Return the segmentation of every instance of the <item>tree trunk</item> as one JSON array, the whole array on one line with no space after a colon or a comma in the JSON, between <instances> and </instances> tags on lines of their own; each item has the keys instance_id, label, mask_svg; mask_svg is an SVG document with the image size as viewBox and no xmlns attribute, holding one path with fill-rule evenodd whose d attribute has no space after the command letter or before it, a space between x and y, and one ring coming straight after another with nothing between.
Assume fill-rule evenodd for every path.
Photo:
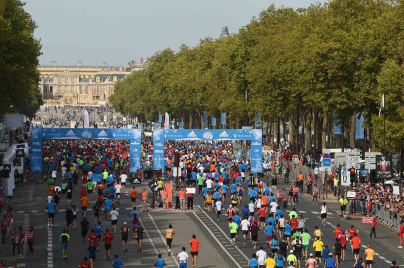
<instances>
[{"instance_id":1,"label":"tree trunk","mask_svg":"<svg viewBox=\"0 0 404 268\"><path fill-rule=\"evenodd\" d=\"M192 114L190 111L189 116L189 129L192 129L193 128L192 121L193 121L192 118L193 120Z\"/></svg>"},{"instance_id":2,"label":"tree trunk","mask_svg":"<svg viewBox=\"0 0 404 268\"><path fill-rule=\"evenodd\" d=\"M341 147L343 153L344 151L344 146L345 148L344 143L344 121L342 121L341 124Z\"/></svg>"},{"instance_id":3,"label":"tree trunk","mask_svg":"<svg viewBox=\"0 0 404 268\"><path fill-rule=\"evenodd\" d=\"M311 149L312 145L312 141L311 134L312 130L311 123L311 115L310 110L307 114L309 118L306 118L305 123L304 129L305 135L305 152L307 152Z\"/></svg>"},{"instance_id":4,"label":"tree trunk","mask_svg":"<svg viewBox=\"0 0 404 268\"><path fill-rule=\"evenodd\" d=\"M317 140L317 110L315 105L313 108L313 124L314 132L313 141L314 139L313 146L313 158L316 159ZM310 133L311 135L311 130Z\"/></svg>"},{"instance_id":5,"label":"tree trunk","mask_svg":"<svg viewBox=\"0 0 404 268\"><path fill-rule=\"evenodd\" d=\"M300 117L300 110L298 105L297 107L296 116L295 135L296 135L295 138L296 138L295 143L295 154L299 154L299 133Z\"/></svg>"},{"instance_id":6,"label":"tree trunk","mask_svg":"<svg viewBox=\"0 0 404 268\"><path fill-rule=\"evenodd\" d=\"M354 115L351 117L350 132L350 146L351 148L355 148L356 147L355 142L355 137L356 121L356 115Z\"/></svg>"},{"instance_id":7,"label":"tree trunk","mask_svg":"<svg viewBox=\"0 0 404 268\"><path fill-rule=\"evenodd\" d=\"M296 139L295 134L296 136L296 131L295 127L293 123L292 117L289 117L289 140L288 138L289 144L292 144Z\"/></svg>"},{"instance_id":8,"label":"tree trunk","mask_svg":"<svg viewBox=\"0 0 404 268\"><path fill-rule=\"evenodd\" d=\"M328 118L327 114L323 113L323 117L322 132L321 138L322 142L322 148L327 148L327 140L326 140L328 132L327 123L328 125Z\"/></svg>"}]
</instances>

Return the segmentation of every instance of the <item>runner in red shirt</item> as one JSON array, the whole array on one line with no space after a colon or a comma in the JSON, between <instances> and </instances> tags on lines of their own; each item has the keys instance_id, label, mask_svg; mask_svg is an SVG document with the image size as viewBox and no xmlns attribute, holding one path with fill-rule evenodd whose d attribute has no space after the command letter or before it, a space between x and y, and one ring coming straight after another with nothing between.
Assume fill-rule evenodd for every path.
<instances>
[{"instance_id":1,"label":"runner in red shirt","mask_svg":"<svg viewBox=\"0 0 404 268\"><path fill-rule=\"evenodd\" d=\"M266 216L265 218L266 212L266 208L262 206L258 211L261 224L261 228L265 228L265 224Z\"/></svg>"},{"instance_id":2,"label":"runner in red shirt","mask_svg":"<svg viewBox=\"0 0 404 268\"><path fill-rule=\"evenodd\" d=\"M200 243L196 238L196 234L192 235L192 241L191 239L189 243L191 246L191 250L192 262L192 266L196 266L198 253L198 247L200 247Z\"/></svg>"},{"instance_id":3,"label":"runner in red shirt","mask_svg":"<svg viewBox=\"0 0 404 268\"><path fill-rule=\"evenodd\" d=\"M89 245L89 246L93 246L98 245L99 238L98 237L96 233L95 234L95 229L93 228L92 227L91 232L88 237Z\"/></svg>"},{"instance_id":4,"label":"runner in red shirt","mask_svg":"<svg viewBox=\"0 0 404 268\"><path fill-rule=\"evenodd\" d=\"M357 233L358 235L359 231L355 228L354 229L354 225L351 225L351 229L350 227L346 232L346 234L349 234L349 239L352 239L353 238L355 233Z\"/></svg>"},{"instance_id":5,"label":"runner in red shirt","mask_svg":"<svg viewBox=\"0 0 404 268\"><path fill-rule=\"evenodd\" d=\"M295 218L295 215L292 215L292 219L289 220L289 224L291 225L292 229L292 234L296 232L296 229L299 221L297 221L299 220Z\"/></svg>"},{"instance_id":6,"label":"runner in red shirt","mask_svg":"<svg viewBox=\"0 0 404 268\"><path fill-rule=\"evenodd\" d=\"M110 261L110 256L112 245L113 235L110 231L109 233L109 229L106 229L106 231L103 237L104 245L105 247L107 260Z\"/></svg>"},{"instance_id":7,"label":"runner in red shirt","mask_svg":"<svg viewBox=\"0 0 404 268\"><path fill-rule=\"evenodd\" d=\"M341 231L341 234L339 235L339 239L342 246L341 257L344 262L345 259L345 254L347 241L347 237L345 233L346 232Z\"/></svg>"},{"instance_id":8,"label":"runner in red shirt","mask_svg":"<svg viewBox=\"0 0 404 268\"><path fill-rule=\"evenodd\" d=\"M334 231L335 240L336 238L337 240L342 232L342 229L340 228L340 224L337 224L337 226Z\"/></svg>"},{"instance_id":9,"label":"runner in red shirt","mask_svg":"<svg viewBox=\"0 0 404 268\"><path fill-rule=\"evenodd\" d=\"M80 194L81 198L86 195L87 191L86 190L84 185L80 191Z\"/></svg>"},{"instance_id":10,"label":"runner in red shirt","mask_svg":"<svg viewBox=\"0 0 404 268\"><path fill-rule=\"evenodd\" d=\"M90 263L88 262L88 258L86 257L84 257L84 260L79 264L79 268L90 268Z\"/></svg>"}]
</instances>

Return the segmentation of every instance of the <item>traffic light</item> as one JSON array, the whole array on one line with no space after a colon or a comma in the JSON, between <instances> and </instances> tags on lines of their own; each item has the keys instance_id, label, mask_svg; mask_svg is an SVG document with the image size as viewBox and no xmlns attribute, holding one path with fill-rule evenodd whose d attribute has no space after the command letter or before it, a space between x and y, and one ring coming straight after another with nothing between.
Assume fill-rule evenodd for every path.
<instances>
[{"instance_id":1,"label":"traffic light","mask_svg":"<svg viewBox=\"0 0 404 268\"><path fill-rule=\"evenodd\" d=\"M350 175L350 182L353 183L355 182L355 170L353 167L349 169Z\"/></svg>"}]
</instances>

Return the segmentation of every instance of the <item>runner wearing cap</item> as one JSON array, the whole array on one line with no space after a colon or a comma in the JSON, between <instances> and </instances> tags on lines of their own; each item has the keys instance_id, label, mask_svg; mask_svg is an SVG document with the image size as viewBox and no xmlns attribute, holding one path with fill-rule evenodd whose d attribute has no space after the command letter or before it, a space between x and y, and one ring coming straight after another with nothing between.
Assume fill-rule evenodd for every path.
<instances>
[{"instance_id":1,"label":"runner wearing cap","mask_svg":"<svg viewBox=\"0 0 404 268\"><path fill-rule=\"evenodd\" d=\"M122 235L122 243L124 251L125 252L129 251L127 249L127 244L128 236L130 232L130 228L127 226L127 222L124 222L122 228L121 226L120 232Z\"/></svg>"},{"instance_id":2,"label":"runner wearing cap","mask_svg":"<svg viewBox=\"0 0 404 268\"><path fill-rule=\"evenodd\" d=\"M315 258L314 258L312 253L310 253L309 256L308 260L306 262L305 266L307 266L309 268L313 268L317 267L317 262Z\"/></svg>"},{"instance_id":3,"label":"runner wearing cap","mask_svg":"<svg viewBox=\"0 0 404 268\"><path fill-rule=\"evenodd\" d=\"M366 267L367 268L371 268L373 267L374 255L375 257L375 252L371 247L371 245L367 245L367 249L365 251Z\"/></svg>"},{"instance_id":4,"label":"runner wearing cap","mask_svg":"<svg viewBox=\"0 0 404 268\"><path fill-rule=\"evenodd\" d=\"M290 263L294 263L291 265L295 265L297 262L297 258L295 254L294 256L294 251L292 250L290 250L290 254L287 257L287 263L292 264Z\"/></svg>"}]
</instances>

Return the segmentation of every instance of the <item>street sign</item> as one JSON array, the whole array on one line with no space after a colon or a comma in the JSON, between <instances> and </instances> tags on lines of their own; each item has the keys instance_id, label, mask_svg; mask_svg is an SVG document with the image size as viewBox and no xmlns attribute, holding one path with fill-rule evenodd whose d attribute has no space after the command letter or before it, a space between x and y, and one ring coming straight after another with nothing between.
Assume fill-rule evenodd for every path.
<instances>
[{"instance_id":1,"label":"street sign","mask_svg":"<svg viewBox=\"0 0 404 268\"><path fill-rule=\"evenodd\" d=\"M365 152L365 169L376 169L376 156L382 154L379 152Z\"/></svg>"},{"instance_id":2,"label":"street sign","mask_svg":"<svg viewBox=\"0 0 404 268\"><path fill-rule=\"evenodd\" d=\"M355 199L356 197L356 191L347 191L347 199Z\"/></svg>"},{"instance_id":3,"label":"street sign","mask_svg":"<svg viewBox=\"0 0 404 268\"><path fill-rule=\"evenodd\" d=\"M326 153L324 154L323 155L323 159L329 159L330 157L331 156L327 153Z\"/></svg>"},{"instance_id":4,"label":"street sign","mask_svg":"<svg viewBox=\"0 0 404 268\"><path fill-rule=\"evenodd\" d=\"M361 159L360 158L360 152L352 151L348 151L344 154L346 154L346 158L345 163L347 168L353 167L360 163Z\"/></svg>"},{"instance_id":5,"label":"street sign","mask_svg":"<svg viewBox=\"0 0 404 268\"><path fill-rule=\"evenodd\" d=\"M17 150L19 148L25 148L25 144L17 144L16 146Z\"/></svg>"},{"instance_id":6,"label":"street sign","mask_svg":"<svg viewBox=\"0 0 404 268\"><path fill-rule=\"evenodd\" d=\"M25 156L24 151L24 149L16 149L16 157L24 157Z\"/></svg>"},{"instance_id":7,"label":"street sign","mask_svg":"<svg viewBox=\"0 0 404 268\"><path fill-rule=\"evenodd\" d=\"M323 158L322 166L325 167L331 167L332 162L331 164L331 158Z\"/></svg>"}]
</instances>

